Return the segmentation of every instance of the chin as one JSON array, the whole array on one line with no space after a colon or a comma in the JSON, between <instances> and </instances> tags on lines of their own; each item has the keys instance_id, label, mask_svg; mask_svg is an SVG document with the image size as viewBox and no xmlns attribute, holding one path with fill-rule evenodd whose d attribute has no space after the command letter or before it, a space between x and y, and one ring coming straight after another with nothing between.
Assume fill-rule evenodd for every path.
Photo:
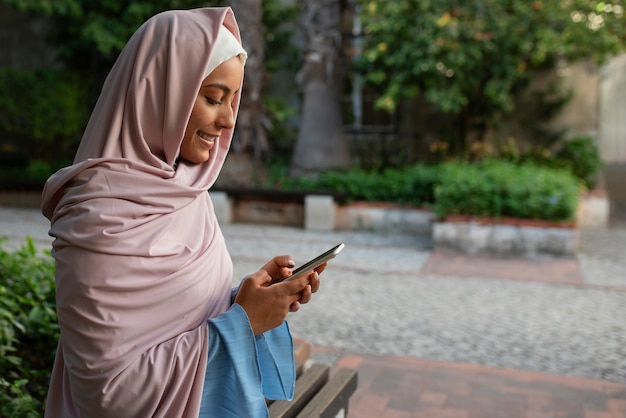
<instances>
[{"instance_id":1,"label":"chin","mask_svg":"<svg viewBox=\"0 0 626 418\"><path fill-rule=\"evenodd\" d=\"M198 158L193 160L192 162L195 164L201 164L206 163L209 159L208 155L207 157Z\"/></svg>"}]
</instances>

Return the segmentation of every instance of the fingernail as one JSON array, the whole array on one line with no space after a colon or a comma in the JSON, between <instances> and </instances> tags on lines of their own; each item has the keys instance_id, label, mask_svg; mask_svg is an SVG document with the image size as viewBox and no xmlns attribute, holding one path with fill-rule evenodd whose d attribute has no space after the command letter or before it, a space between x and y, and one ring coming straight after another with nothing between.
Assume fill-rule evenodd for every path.
<instances>
[{"instance_id":1,"label":"fingernail","mask_svg":"<svg viewBox=\"0 0 626 418\"><path fill-rule=\"evenodd\" d=\"M295 264L294 260L290 259L288 262L288 264L290 267L294 267L295 265Z\"/></svg>"}]
</instances>

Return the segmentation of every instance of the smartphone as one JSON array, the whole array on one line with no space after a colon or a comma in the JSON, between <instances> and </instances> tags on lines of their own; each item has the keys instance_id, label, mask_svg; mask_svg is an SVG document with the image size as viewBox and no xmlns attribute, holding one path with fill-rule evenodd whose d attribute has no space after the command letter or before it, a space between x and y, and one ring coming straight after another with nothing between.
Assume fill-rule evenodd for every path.
<instances>
[{"instance_id":1,"label":"smartphone","mask_svg":"<svg viewBox=\"0 0 626 418\"><path fill-rule=\"evenodd\" d=\"M334 258L338 254L342 251L345 246L342 242L332 248L304 264L293 270L292 275L284 280L287 281L295 279L309 273L317 267L326 262Z\"/></svg>"}]
</instances>

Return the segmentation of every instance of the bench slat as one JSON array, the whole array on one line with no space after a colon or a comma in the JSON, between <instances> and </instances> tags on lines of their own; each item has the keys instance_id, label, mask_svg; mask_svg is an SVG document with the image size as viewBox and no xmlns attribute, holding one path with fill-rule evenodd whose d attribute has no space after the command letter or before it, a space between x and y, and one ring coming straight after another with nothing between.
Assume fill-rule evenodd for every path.
<instances>
[{"instance_id":1,"label":"bench slat","mask_svg":"<svg viewBox=\"0 0 626 418\"><path fill-rule=\"evenodd\" d=\"M295 389L294 398L292 401L278 400L271 403L269 410L271 418L294 418L304 407L321 389L328 382L330 366L321 364L314 364L308 369L297 379Z\"/></svg>"},{"instance_id":2,"label":"bench slat","mask_svg":"<svg viewBox=\"0 0 626 418\"><path fill-rule=\"evenodd\" d=\"M350 396L356 391L357 385L357 371L353 369L340 369L331 379L315 396L297 416L299 418L334 418L343 409L347 412L349 400Z\"/></svg>"}]
</instances>

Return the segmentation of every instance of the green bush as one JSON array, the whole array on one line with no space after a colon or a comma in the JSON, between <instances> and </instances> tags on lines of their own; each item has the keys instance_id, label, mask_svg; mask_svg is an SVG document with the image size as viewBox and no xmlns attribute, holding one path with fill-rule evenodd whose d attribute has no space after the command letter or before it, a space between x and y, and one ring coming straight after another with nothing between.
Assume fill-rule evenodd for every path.
<instances>
[{"instance_id":1,"label":"green bush","mask_svg":"<svg viewBox=\"0 0 626 418\"><path fill-rule=\"evenodd\" d=\"M550 169L529 163L516 164L511 162L492 160L486 160L473 164L458 161L446 163L441 166L438 184L435 189L435 212L440 219L450 215L470 215L495 218L510 217L559 221L573 219L577 205L580 186L578 180L567 170Z\"/></svg>"},{"instance_id":2,"label":"green bush","mask_svg":"<svg viewBox=\"0 0 626 418\"><path fill-rule=\"evenodd\" d=\"M486 159L476 162L454 161L435 166L417 164L400 169L389 168L382 171L368 171L357 169L346 171L324 171L315 179L302 177L288 178L275 171L273 176L282 180L272 182L273 187L279 187L283 190L290 190L346 193L348 200L397 203L433 208L438 217L443 218L449 215L468 215L497 218L506 217L560 221L573 219L577 205L582 183L571 171L567 164L551 167L546 163Z\"/></svg>"},{"instance_id":3,"label":"green bush","mask_svg":"<svg viewBox=\"0 0 626 418\"><path fill-rule=\"evenodd\" d=\"M29 160L38 159L50 162L73 154L89 116L90 107L88 103L86 82L77 76L66 71L53 69L17 70L4 68L0 70L0 161L8 161L14 166L25 157Z\"/></svg>"},{"instance_id":4,"label":"green bush","mask_svg":"<svg viewBox=\"0 0 626 418\"><path fill-rule=\"evenodd\" d=\"M54 261L48 253L42 255L38 253L32 240L28 239L26 244L17 250L10 252L4 248L4 241L0 241L0 417L39 417L43 415L44 405L59 333L55 305L55 276Z\"/></svg>"},{"instance_id":5,"label":"green bush","mask_svg":"<svg viewBox=\"0 0 626 418\"><path fill-rule=\"evenodd\" d=\"M560 159L572 172L577 178L581 179L584 184L588 189L592 189L596 185L598 172L600 171L603 165L597 145L595 141L592 137L578 137L573 139L566 141L561 148L556 154L556 158Z\"/></svg>"},{"instance_id":6,"label":"green bush","mask_svg":"<svg viewBox=\"0 0 626 418\"><path fill-rule=\"evenodd\" d=\"M531 163L545 167L556 169L567 169L577 178L578 178L587 189L592 189L596 185L598 173L602 169L603 165L599 150L595 140L591 137L577 137L569 140L565 140L558 146L556 151L552 152L549 148L533 148L525 152L521 152L515 143L511 142L506 144L500 151L500 158L509 161L520 164Z\"/></svg>"},{"instance_id":7,"label":"green bush","mask_svg":"<svg viewBox=\"0 0 626 418\"><path fill-rule=\"evenodd\" d=\"M33 160L20 167L8 167L0 166L0 180L4 180L16 184L23 182L37 182L42 184L56 171L61 168L71 164L71 160L59 160L59 162L55 164L49 164L41 160Z\"/></svg>"},{"instance_id":8,"label":"green bush","mask_svg":"<svg viewBox=\"0 0 626 418\"><path fill-rule=\"evenodd\" d=\"M434 186L437 180L437 167L417 164L402 168L388 168L381 171L369 171L358 169L347 171L324 171L315 179L301 177L283 180L280 183L281 188L287 190L307 190L345 193L349 200L354 200L376 202L386 202L424 206L432 204L434 197Z\"/></svg>"}]
</instances>

